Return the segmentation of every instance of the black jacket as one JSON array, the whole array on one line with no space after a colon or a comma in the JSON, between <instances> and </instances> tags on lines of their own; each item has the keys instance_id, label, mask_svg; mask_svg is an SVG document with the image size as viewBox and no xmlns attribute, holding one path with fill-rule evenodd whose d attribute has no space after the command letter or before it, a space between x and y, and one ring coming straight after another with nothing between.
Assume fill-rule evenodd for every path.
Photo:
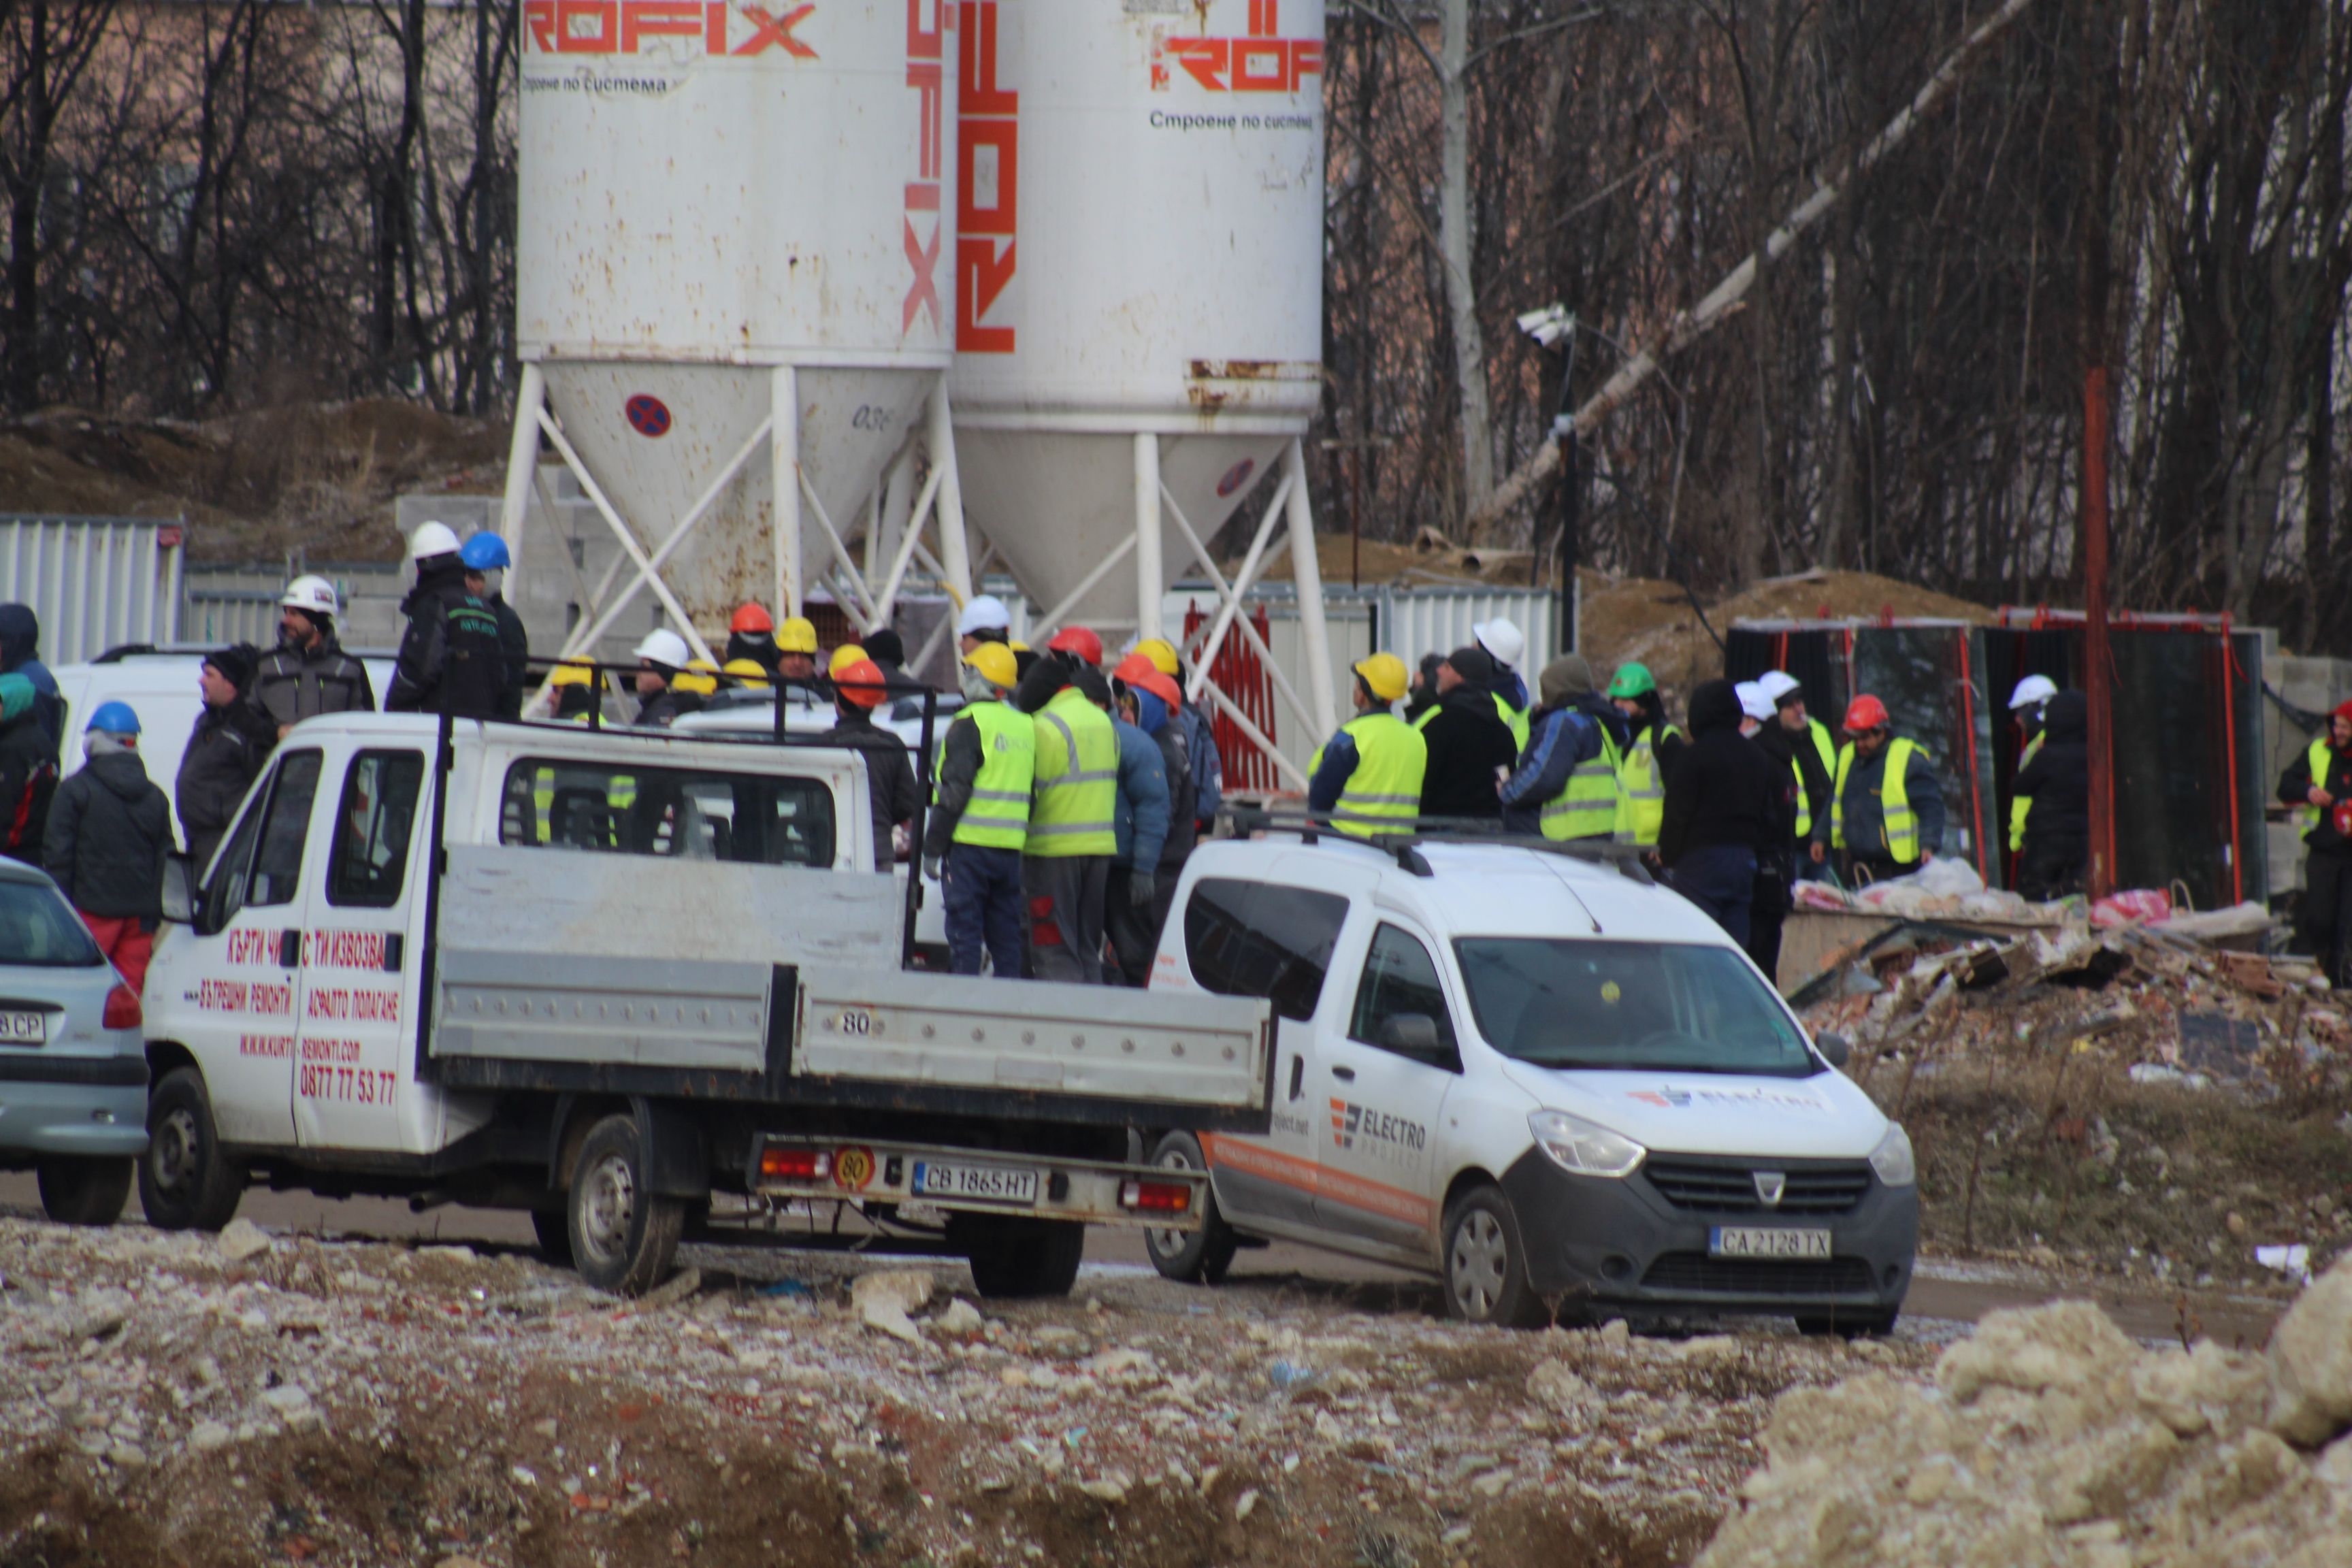
<instances>
[{"instance_id":1,"label":"black jacket","mask_svg":"<svg viewBox=\"0 0 2352 1568\"><path fill-rule=\"evenodd\" d=\"M2022 852L2029 859L2040 849L2060 840L2086 841L2089 834L2088 795L2089 784L2086 696L2077 690L2060 691L2047 705L2042 744L2032 761L2017 773L2012 788L2015 795L2032 798Z\"/></svg>"},{"instance_id":2,"label":"black jacket","mask_svg":"<svg viewBox=\"0 0 2352 1568\"><path fill-rule=\"evenodd\" d=\"M274 726L288 726L317 714L374 710L376 701L369 674L362 662L345 654L331 634L310 651L282 644L261 658L251 685L251 700L267 714Z\"/></svg>"},{"instance_id":3,"label":"black jacket","mask_svg":"<svg viewBox=\"0 0 2352 1568\"><path fill-rule=\"evenodd\" d=\"M501 593L489 593L486 601L496 616L505 679L499 705L499 717L519 720L527 697L529 648L526 628L519 614L505 601Z\"/></svg>"},{"instance_id":4,"label":"black jacket","mask_svg":"<svg viewBox=\"0 0 2352 1568\"><path fill-rule=\"evenodd\" d=\"M149 779L142 760L132 751L95 756L57 789L43 845L44 867L76 910L99 918L160 918L163 863L173 846L169 804L162 790Z\"/></svg>"},{"instance_id":5,"label":"black jacket","mask_svg":"<svg viewBox=\"0 0 2352 1568\"><path fill-rule=\"evenodd\" d=\"M223 708L206 707L200 712L183 756L173 795L194 871L201 878L252 782L262 769L277 741L274 722L241 699Z\"/></svg>"},{"instance_id":6,"label":"black jacket","mask_svg":"<svg viewBox=\"0 0 2352 1568\"><path fill-rule=\"evenodd\" d=\"M26 604L0 604L0 673L22 673L35 687L34 710L50 741L52 762L57 760L66 718L65 702L53 675L37 658L38 625L37 614Z\"/></svg>"},{"instance_id":7,"label":"black jacket","mask_svg":"<svg viewBox=\"0 0 2352 1568\"><path fill-rule=\"evenodd\" d=\"M27 709L0 728L0 854L30 865L41 865L45 832L59 775L54 750L36 707Z\"/></svg>"},{"instance_id":8,"label":"black jacket","mask_svg":"<svg viewBox=\"0 0 2352 1568\"><path fill-rule=\"evenodd\" d=\"M1151 737L1161 755L1170 794L1170 823L1158 864L1160 873L1172 873L1181 868L1197 844L1198 786L1193 778L1188 746L1181 725L1172 714Z\"/></svg>"},{"instance_id":9,"label":"black jacket","mask_svg":"<svg viewBox=\"0 0 2352 1568\"><path fill-rule=\"evenodd\" d=\"M919 792L906 744L897 734L876 726L863 710L841 712L832 733L836 743L858 749L866 761L876 849L877 870L887 870L895 861L892 836L893 824L912 819L920 805Z\"/></svg>"},{"instance_id":10,"label":"black jacket","mask_svg":"<svg viewBox=\"0 0 2352 1568\"><path fill-rule=\"evenodd\" d=\"M672 685L645 700L632 722L636 727L669 728L679 717L702 710L703 702L698 694L679 691Z\"/></svg>"},{"instance_id":11,"label":"black jacket","mask_svg":"<svg viewBox=\"0 0 2352 1568\"><path fill-rule=\"evenodd\" d=\"M1657 847L1661 862L1672 867L1689 851L1712 845L1754 849L1761 861L1779 841L1793 837L1788 796L1776 764L1754 742L1739 733L1740 708L1732 682L1717 679L1701 683L1693 693L1689 710L1692 737L1665 769L1664 813Z\"/></svg>"},{"instance_id":12,"label":"black jacket","mask_svg":"<svg viewBox=\"0 0 2352 1568\"><path fill-rule=\"evenodd\" d=\"M1517 762L1517 749L1512 731L1497 714L1493 699L1485 687L1465 681L1453 688L1437 704L1436 712L1420 731L1428 749L1420 811L1422 816L1500 821L1497 767L1507 776Z\"/></svg>"},{"instance_id":13,"label":"black jacket","mask_svg":"<svg viewBox=\"0 0 2352 1568\"><path fill-rule=\"evenodd\" d=\"M1821 770L1809 735L1790 733L1776 720L1764 722L1751 741L1771 761L1774 770L1774 786L1780 807L1769 857L1759 851L1759 871L1775 871L1786 878L1792 876L1797 850L1795 832L1797 801L1809 791L1802 764L1811 756L1816 775ZM1826 801L1826 786L1821 795Z\"/></svg>"},{"instance_id":14,"label":"black jacket","mask_svg":"<svg viewBox=\"0 0 2352 1568\"><path fill-rule=\"evenodd\" d=\"M2326 780L2314 781L2309 763L2309 741L2299 745L2288 768L2282 777L2278 798L2283 802L2297 807L2308 807L2308 789L2317 781L2339 803L2352 798L2352 750L2329 748ZM2318 811L2318 822L2304 837L2312 851L2339 854L2352 851L2352 844L2336 831L2332 809Z\"/></svg>"},{"instance_id":15,"label":"black jacket","mask_svg":"<svg viewBox=\"0 0 2352 1568\"><path fill-rule=\"evenodd\" d=\"M394 680L384 704L386 711L448 712L460 717L488 718L498 714L508 681L499 620L495 610L466 587L464 566L455 562L423 576L401 604L408 623L396 660Z\"/></svg>"}]
</instances>

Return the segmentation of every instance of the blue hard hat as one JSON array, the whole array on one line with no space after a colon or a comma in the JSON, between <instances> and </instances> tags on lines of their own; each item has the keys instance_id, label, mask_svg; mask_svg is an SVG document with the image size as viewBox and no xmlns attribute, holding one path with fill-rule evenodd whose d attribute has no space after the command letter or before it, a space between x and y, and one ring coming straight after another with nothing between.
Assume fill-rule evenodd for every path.
<instances>
[{"instance_id":1,"label":"blue hard hat","mask_svg":"<svg viewBox=\"0 0 2352 1568\"><path fill-rule=\"evenodd\" d=\"M88 725L89 731L119 735L138 735L141 731L141 723L134 710L126 703L112 700L101 705L93 712Z\"/></svg>"},{"instance_id":2,"label":"blue hard hat","mask_svg":"<svg viewBox=\"0 0 2352 1568\"><path fill-rule=\"evenodd\" d=\"M476 571L508 568L511 563L509 552L501 537L496 533L485 531L474 533L465 541L459 552L460 559L465 566Z\"/></svg>"}]
</instances>

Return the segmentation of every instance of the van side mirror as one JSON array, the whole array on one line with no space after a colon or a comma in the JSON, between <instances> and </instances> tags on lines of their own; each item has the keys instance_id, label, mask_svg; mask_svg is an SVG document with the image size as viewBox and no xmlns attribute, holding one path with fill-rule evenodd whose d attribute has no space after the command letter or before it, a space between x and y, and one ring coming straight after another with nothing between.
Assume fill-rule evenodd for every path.
<instances>
[{"instance_id":1,"label":"van side mirror","mask_svg":"<svg viewBox=\"0 0 2352 1568\"><path fill-rule=\"evenodd\" d=\"M1816 1050L1829 1065L1842 1071L1848 1066L1851 1057L1851 1045L1846 1037L1837 1031L1824 1031L1816 1036L1814 1042Z\"/></svg>"},{"instance_id":2,"label":"van side mirror","mask_svg":"<svg viewBox=\"0 0 2352 1568\"><path fill-rule=\"evenodd\" d=\"M1427 1057L1440 1050L1440 1039L1434 1020L1426 1014L1406 1013L1391 1015L1383 1019L1379 1027L1375 1043L1383 1048L1408 1056Z\"/></svg>"},{"instance_id":3,"label":"van side mirror","mask_svg":"<svg viewBox=\"0 0 2352 1568\"><path fill-rule=\"evenodd\" d=\"M174 851L165 857L163 868L161 896L162 917L166 921L193 926L196 921L197 902L194 874L188 856Z\"/></svg>"}]
</instances>

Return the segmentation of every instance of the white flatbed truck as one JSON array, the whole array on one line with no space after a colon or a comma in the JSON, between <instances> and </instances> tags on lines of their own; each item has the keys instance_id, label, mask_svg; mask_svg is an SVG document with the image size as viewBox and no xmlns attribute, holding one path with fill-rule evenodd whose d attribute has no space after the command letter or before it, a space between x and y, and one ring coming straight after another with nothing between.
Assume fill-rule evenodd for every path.
<instances>
[{"instance_id":1,"label":"white flatbed truck","mask_svg":"<svg viewBox=\"0 0 2352 1568\"><path fill-rule=\"evenodd\" d=\"M1202 1223L1204 1177L1138 1162L1130 1127L1264 1134L1270 1123L1273 1026L1265 1001L922 973L903 968L909 900L900 876L877 870L864 762L818 737L734 738L411 715L349 714L304 721L280 742L208 868L166 868L166 920L143 990L152 1140L138 1177L150 1222L171 1228L226 1226L247 1184L530 1211L543 1247L602 1289L635 1294L659 1281L686 1234L810 1241L778 1220L833 1203L862 1210L861 1246L964 1255L983 1294L1058 1294L1072 1283L1088 1224L1183 1230ZM916 1205L944 1223L895 1223Z\"/></svg>"}]
</instances>

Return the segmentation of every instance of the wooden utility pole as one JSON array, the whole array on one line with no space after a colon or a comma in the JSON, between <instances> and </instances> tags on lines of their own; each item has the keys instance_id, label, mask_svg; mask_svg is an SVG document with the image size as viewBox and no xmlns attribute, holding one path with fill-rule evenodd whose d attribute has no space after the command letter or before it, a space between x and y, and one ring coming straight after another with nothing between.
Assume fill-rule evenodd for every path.
<instances>
[{"instance_id":1,"label":"wooden utility pole","mask_svg":"<svg viewBox=\"0 0 2352 1568\"><path fill-rule=\"evenodd\" d=\"M2113 673L2108 625L2109 547L2108 438L2111 426L2105 330L2112 270L2108 227L2112 179L2105 121L2113 92L2111 7L2092 0L2082 10L2084 80L2080 101L2079 150L2084 175L2079 287L2079 339L2084 378L2084 443L2080 480L2078 559L2081 564L2085 617L2085 668L2080 674L2088 709L2089 844L2086 889L2094 901L2113 891L2116 872L2113 785Z\"/></svg>"}]
</instances>

